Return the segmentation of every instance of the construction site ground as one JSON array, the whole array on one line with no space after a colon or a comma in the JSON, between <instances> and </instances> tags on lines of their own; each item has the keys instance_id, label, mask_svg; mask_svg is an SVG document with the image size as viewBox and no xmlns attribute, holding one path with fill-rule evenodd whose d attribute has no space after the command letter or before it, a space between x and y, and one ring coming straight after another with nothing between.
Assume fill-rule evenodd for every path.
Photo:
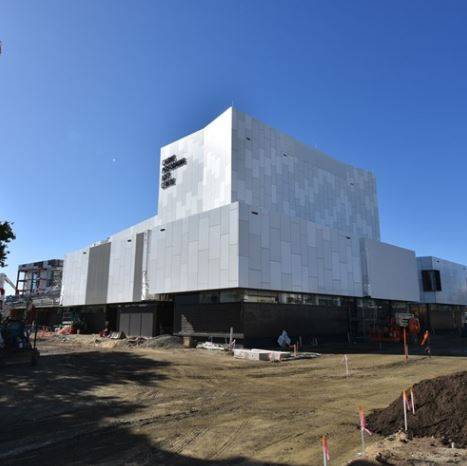
<instances>
[{"instance_id":1,"label":"construction site ground","mask_svg":"<svg viewBox=\"0 0 467 466\"><path fill-rule=\"evenodd\" d=\"M367 411L387 406L406 388L421 380L467 369L467 356L412 356L407 365L400 354L359 353L355 348L350 356L351 376L346 378L342 354L323 353L320 358L279 363L238 360L227 354L193 349L127 349L104 347L84 337L69 340L52 337L40 341L41 358L38 366L8 366L0 369L0 465L124 465L226 464L322 465L320 436L328 434L332 465L343 465L360 458L360 434L357 429L359 405ZM463 464L464 450L449 451L427 439L424 444L422 439L405 448L412 454L423 454L429 441L433 452L438 447L456 463ZM383 437L375 435L367 438L368 450L375 458L375 449ZM426 464L403 458L399 464ZM465 340L457 339L459 348L465 347Z\"/></svg>"}]
</instances>

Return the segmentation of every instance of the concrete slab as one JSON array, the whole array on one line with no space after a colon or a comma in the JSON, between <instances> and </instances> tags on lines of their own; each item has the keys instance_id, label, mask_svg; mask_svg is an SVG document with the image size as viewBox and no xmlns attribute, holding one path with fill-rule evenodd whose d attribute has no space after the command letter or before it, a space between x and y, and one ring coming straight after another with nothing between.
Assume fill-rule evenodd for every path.
<instances>
[{"instance_id":1,"label":"concrete slab","mask_svg":"<svg viewBox=\"0 0 467 466\"><path fill-rule=\"evenodd\" d=\"M266 350L254 349L236 349L233 351L235 359L236 358L253 360L270 361L270 355L271 351Z\"/></svg>"},{"instance_id":2,"label":"concrete slab","mask_svg":"<svg viewBox=\"0 0 467 466\"><path fill-rule=\"evenodd\" d=\"M251 349L235 349L233 353L235 358L244 359L266 361L283 361L299 359L307 359L319 357L321 355L318 353L310 353L306 352L298 353L295 356L292 352L282 351L268 350L262 349L255 348Z\"/></svg>"}]
</instances>

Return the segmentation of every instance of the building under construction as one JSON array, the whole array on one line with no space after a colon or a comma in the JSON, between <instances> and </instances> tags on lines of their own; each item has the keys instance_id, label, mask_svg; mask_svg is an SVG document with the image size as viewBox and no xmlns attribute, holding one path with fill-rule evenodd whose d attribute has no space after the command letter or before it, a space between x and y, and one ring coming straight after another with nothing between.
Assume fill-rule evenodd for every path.
<instances>
[{"instance_id":1,"label":"building under construction","mask_svg":"<svg viewBox=\"0 0 467 466\"><path fill-rule=\"evenodd\" d=\"M25 311L33 307L39 311L38 322L42 325L52 325L58 323L62 320L62 308L60 305L60 299L62 280L63 260L59 259L48 260L19 265L17 273L16 284L10 281L10 285L14 294L7 296L5 302L5 311Z\"/></svg>"},{"instance_id":2,"label":"building under construction","mask_svg":"<svg viewBox=\"0 0 467 466\"><path fill-rule=\"evenodd\" d=\"M149 219L65 256L61 297L62 306L85 314L96 330L107 324L130 335L153 335L170 332L181 335L223 337L232 326L237 339L271 338L278 335L283 328L296 335L366 337L372 329L383 328L397 314L418 314L423 326L437 330L460 330L467 307L467 267L432 257L416 257L415 252L381 241L375 176L368 171L342 163L233 108L229 108L204 128L161 148L158 214Z\"/></svg>"}]
</instances>

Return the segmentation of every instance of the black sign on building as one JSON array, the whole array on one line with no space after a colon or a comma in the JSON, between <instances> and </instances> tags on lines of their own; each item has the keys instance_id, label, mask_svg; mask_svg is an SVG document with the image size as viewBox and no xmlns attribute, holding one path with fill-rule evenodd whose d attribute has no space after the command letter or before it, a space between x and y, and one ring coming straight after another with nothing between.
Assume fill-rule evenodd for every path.
<instances>
[{"instance_id":1,"label":"black sign on building","mask_svg":"<svg viewBox=\"0 0 467 466\"><path fill-rule=\"evenodd\" d=\"M176 155L173 155L163 160L162 173L161 185L162 189L167 189L167 188L176 184L176 179L174 176L174 170L182 166L186 165L187 162L185 157L178 159Z\"/></svg>"}]
</instances>

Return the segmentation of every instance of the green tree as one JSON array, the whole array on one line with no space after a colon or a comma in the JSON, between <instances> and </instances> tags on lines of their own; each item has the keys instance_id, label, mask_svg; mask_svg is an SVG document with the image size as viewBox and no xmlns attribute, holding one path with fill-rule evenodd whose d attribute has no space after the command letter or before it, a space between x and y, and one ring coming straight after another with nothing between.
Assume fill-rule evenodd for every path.
<instances>
[{"instance_id":1,"label":"green tree","mask_svg":"<svg viewBox=\"0 0 467 466\"><path fill-rule=\"evenodd\" d=\"M10 241L17 239L12 228L12 222L6 221L0 221L0 267L6 267L6 258L9 253L7 246Z\"/></svg>"}]
</instances>

